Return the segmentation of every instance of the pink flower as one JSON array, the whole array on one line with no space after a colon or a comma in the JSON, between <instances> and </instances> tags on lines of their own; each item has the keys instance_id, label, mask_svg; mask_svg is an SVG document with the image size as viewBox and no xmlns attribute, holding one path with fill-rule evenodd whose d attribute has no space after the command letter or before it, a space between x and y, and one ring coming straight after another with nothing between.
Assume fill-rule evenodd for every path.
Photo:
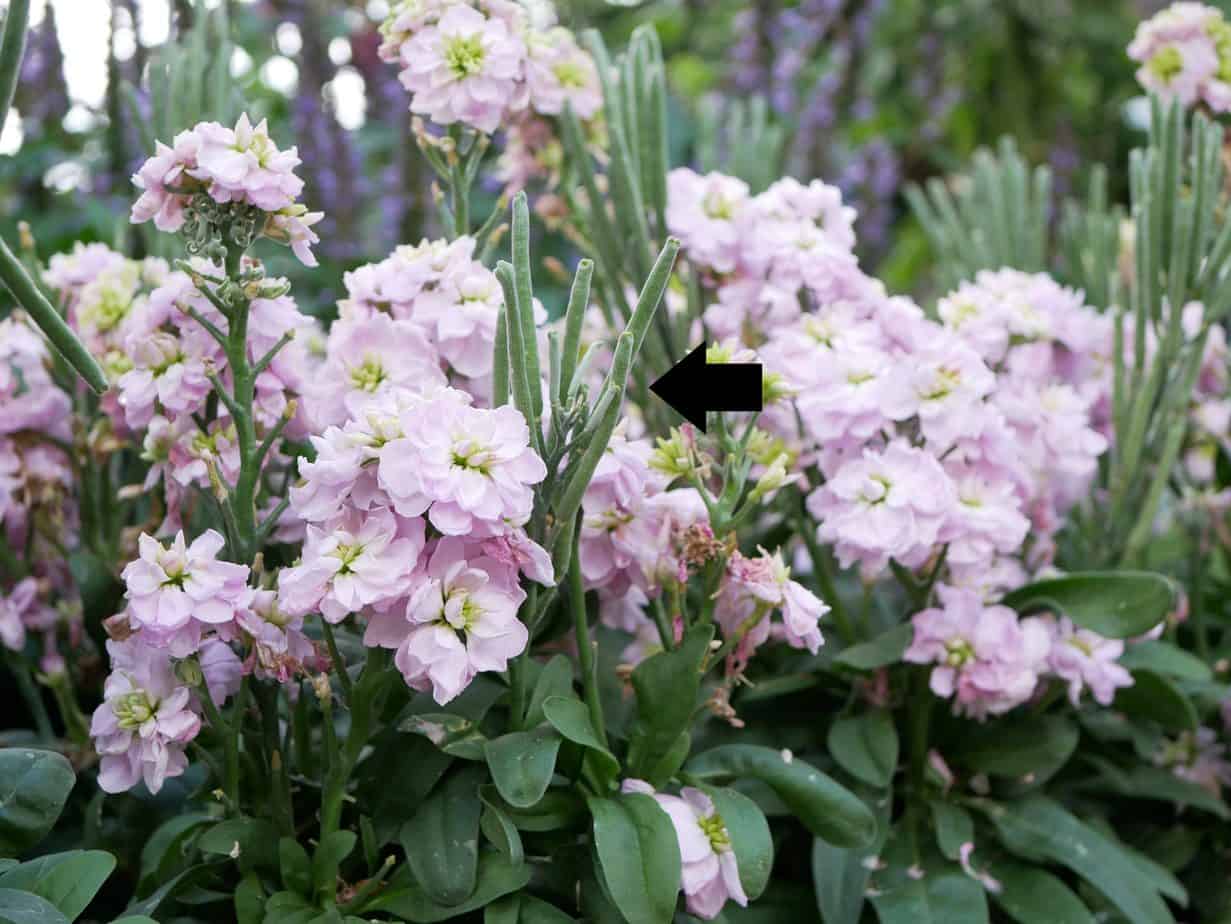
<instances>
[{"instance_id":1,"label":"pink flower","mask_svg":"<svg viewBox=\"0 0 1231 924\"><path fill-rule=\"evenodd\" d=\"M729 899L742 907L747 907L748 900L740 881L738 866L726 825L710 797L700 790L692 787L682 788L680 796L658 793L641 780L626 779L621 786L621 792L651 795L670 819L677 834L681 858L682 889L685 895L688 913L710 921L717 916Z\"/></svg>"},{"instance_id":2,"label":"pink flower","mask_svg":"<svg viewBox=\"0 0 1231 924\"><path fill-rule=\"evenodd\" d=\"M143 779L151 793L157 793L167 778L182 775L188 764L183 747L199 733L201 721L193 706L193 691L176 680L168 653L145 644L140 636L135 636L123 642L107 641L113 671L104 684L104 701L93 713L90 731L101 760L99 783L105 792L116 793L130 789Z\"/></svg>"},{"instance_id":3,"label":"pink flower","mask_svg":"<svg viewBox=\"0 0 1231 924\"><path fill-rule=\"evenodd\" d=\"M521 654L528 642L528 631L516 614L526 595L504 565L481 554L472 555L462 540L446 536L434 543L425 568L414 575L404 615L394 610L373 617L365 634L365 644L396 648L395 662L410 687L430 691L438 703L445 704L458 695L480 671L505 671L509 659Z\"/></svg>"},{"instance_id":4,"label":"pink flower","mask_svg":"<svg viewBox=\"0 0 1231 924\"><path fill-rule=\"evenodd\" d=\"M12 651L21 651L24 646L26 637L26 620L27 614L37 601L38 584L36 578L28 577L15 584L10 592L0 596L0 641Z\"/></svg>"},{"instance_id":5,"label":"pink flower","mask_svg":"<svg viewBox=\"0 0 1231 924\"><path fill-rule=\"evenodd\" d=\"M473 408L446 397L405 418L405 438L388 443L382 450L378 476L380 485L389 493L399 514L416 517L426 511L434 527L447 535L494 535L528 522L534 503L533 487L546 477L545 465L529 444L529 432L523 416L510 405L491 410Z\"/></svg>"},{"instance_id":6,"label":"pink flower","mask_svg":"<svg viewBox=\"0 0 1231 924\"><path fill-rule=\"evenodd\" d=\"M184 222L184 209L188 199L184 193L192 182L186 171L195 168L200 139L194 129L179 133L175 138L173 148L157 141L155 154L144 163L132 180L142 193L132 207L130 219L135 225L153 219L159 231L177 232Z\"/></svg>"},{"instance_id":7,"label":"pink flower","mask_svg":"<svg viewBox=\"0 0 1231 924\"><path fill-rule=\"evenodd\" d=\"M843 568L858 561L868 574L881 571L891 558L910 568L921 566L933 550L957 500L952 483L935 456L900 441L891 442L882 453L868 448L860 456L844 463L827 483L808 497L808 509L820 524L817 534L822 542L833 543Z\"/></svg>"},{"instance_id":8,"label":"pink flower","mask_svg":"<svg viewBox=\"0 0 1231 924\"><path fill-rule=\"evenodd\" d=\"M1143 87L1165 98L1174 98L1186 107L1203 101L1216 112L1225 112L1231 104L1231 82L1227 78L1231 56L1231 25L1226 22L1221 11L1211 6L1193 2L1177 2L1138 26L1134 39L1128 48L1129 57L1142 64L1136 75Z\"/></svg>"},{"instance_id":9,"label":"pink flower","mask_svg":"<svg viewBox=\"0 0 1231 924\"><path fill-rule=\"evenodd\" d=\"M218 560L217 556L225 544L223 537L214 530L208 530L186 547L183 531L177 533L169 548L143 532L139 539L140 557L125 567L122 576L126 584L129 617L153 644L170 649L175 656L183 658L197 649L203 628L225 626L234 620L236 609L245 605L248 598L248 566Z\"/></svg>"},{"instance_id":10,"label":"pink flower","mask_svg":"<svg viewBox=\"0 0 1231 924\"><path fill-rule=\"evenodd\" d=\"M781 610L785 635L791 647L808 649L814 655L823 643L818 621L830 609L809 590L790 578L790 570L783 561L780 550L772 555L762 550L758 558L746 558L737 551L730 558L714 614L728 637L734 637L741 631L746 631L745 643L749 652L768 638L770 628L768 616L772 610ZM759 620L748 629L743 628L752 619Z\"/></svg>"},{"instance_id":11,"label":"pink flower","mask_svg":"<svg viewBox=\"0 0 1231 924\"><path fill-rule=\"evenodd\" d=\"M210 196L219 203L235 201L252 205L266 212L277 212L292 205L303 190L303 181L294 175L294 169L301 162L295 148L280 152L269 136L266 120L254 127L244 112L233 130L214 122L201 123L192 130L197 137L196 167L188 170L189 174L209 185Z\"/></svg>"},{"instance_id":12,"label":"pink flower","mask_svg":"<svg viewBox=\"0 0 1231 924\"><path fill-rule=\"evenodd\" d=\"M212 387L206 375L206 357L211 353L198 350L205 344L197 337L182 338L170 333L159 332L132 338L131 349L133 368L118 380L119 404L123 408L128 425L137 431L148 425L157 408L172 417L190 414L202 408Z\"/></svg>"},{"instance_id":13,"label":"pink flower","mask_svg":"<svg viewBox=\"0 0 1231 924\"><path fill-rule=\"evenodd\" d=\"M248 657L243 665L243 672L253 674L260 679L271 679L281 683L287 683L304 672L305 668L319 667L315 645L303 632L303 615L293 616L279 609L277 592L263 589L254 592L251 605L237 614L237 624L252 641Z\"/></svg>"},{"instance_id":14,"label":"pink flower","mask_svg":"<svg viewBox=\"0 0 1231 924\"><path fill-rule=\"evenodd\" d=\"M220 706L231 696L239 691L243 675L243 667L239 658L229 644L216 637L210 637L203 641L197 653L197 658L210 696L214 703Z\"/></svg>"},{"instance_id":15,"label":"pink flower","mask_svg":"<svg viewBox=\"0 0 1231 924\"><path fill-rule=\"evenodd\" d=\"M742 180L717 173L702 176L687 168L677 168L668 174L668 207L666 215L668 230L681 241L682 249L692 262L722 275L735 270L741 244L740 220L750 196L749 188Z\"/></svg>"},{"instance_id":16,"label":"pink flower","mask_svg":"<svg viewBox=\"0 0 1231 924\"><path fill-rule=\"evenodd\" d=\"M1096 702L1108 707L1114 699L1116 689L1132 685L1133 681L1130 673L1116 662L1124 650L1124 641L1103 638L1090 630L1076 628L1067 617L1052 625L1053 636L1048 659L1049 669L1068 684L1068 696L1073 705L1077 706L1083 689L1088 687Z\"/></svg>"},{"instance_id":17,"label":"pink flower","mask_svg":"<svg viewBox=\"0 0 1231 924\"><path fill-rule=\"evenodd\" d=\"M494 133L510 112L522 108L525 102L523 72L526 53L525 45L504 20L484 13L464 3L454 3L433 23L415 31L400 49L400 58L405 67L400 76L401 82L412 95L411 110L443 125L462 122L484 133Z\"/></svg>"},{"instance_id":18,"label":"pink flower","mask_svg":"<svg viewBox=\"0 0 1231 924\"><path fill-rule=\"evenodd\" d=\"M430 324L435 342L442 358L461 375L473 378L491 374L497 323L503 306L503 291L494 274L477 262L467 261L459 264L446 273L433 291L421 297L416 312L417 320Z\"/></svg>"},{"instance_id":19,"label":"pink flower","mask_svg":"<svg viewBox=\"0 0 1231 924\"><path fill-rule=\"evenodd\" d=\"M404 594L424 543L424 521L402 519L383 507L365 515L352 511L323 526L309 524L301 561L279 573L279 604L286 613L298 617L317 610L329 623L338 623L352 613L389 604Z\"/></svg>"},{"instance_id":20,"label":"pink flower","mask_svg":"<svg viewBox=\"0 0 1231 924\"><path fill-rule=\"evenodd\" d=\"M936 664L931 673L930 688L940 698L955 697L955 710L980 719L1005 712L1026 701L1033 694L1050 649L1051 640L1045 625L1038 618L1019 621L1014 611L1004 606L986 606L976 592L943 586L938 589L943 607L924 610L912 617L914 639L902 657L909 663Z\"/></svg>"},{"instance_id":21,"label":"pink flower","mask_svg":"<svg viewBox=\"0 0 1231 924\"><path fill-rule=\"evenodd\" d=\"M315 381L304 384L310 407L310 415L320 428L333 424L341 425L350 416L359 415L372 398L397 389L421 393L446 383L436 352L417 326L407 321L396 321L383 314L360 320L341 320L331 328L327 345L327 358Z\"/></svg>"},{"instance_id":22,"label":"pink flower","mask_svg":"<svg viewBox=\"0 0 1231 924\"><path fill-rule=\"evenodd\" d=\"M528 56L525 62L525 75L531 108L542 114L555 116L563 113L566 101L580 120L592 119L602 107L603 101L597 68L591 56L579 47L573 34L565 28L555 27L543 32L528 30L527 37Z\"/></svg>"}]
</instances>

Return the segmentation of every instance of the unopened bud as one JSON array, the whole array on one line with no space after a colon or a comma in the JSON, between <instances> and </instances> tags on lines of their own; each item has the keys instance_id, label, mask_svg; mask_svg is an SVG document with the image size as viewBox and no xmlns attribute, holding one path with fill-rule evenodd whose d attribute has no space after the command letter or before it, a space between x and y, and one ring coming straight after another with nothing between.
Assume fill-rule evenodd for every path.
<instances>
[{"instance_id":1,"label":"unopened bud","mask_svg":"<svg viewBox=\"0 0 1231 924\"><path fill-rule=\"evenodd\" d=\"M192 687L199 687L203 685L205 680L202 668L195 658L188 658L175 663L175 675L184 685Z\"/></svg>"}]
</instances>

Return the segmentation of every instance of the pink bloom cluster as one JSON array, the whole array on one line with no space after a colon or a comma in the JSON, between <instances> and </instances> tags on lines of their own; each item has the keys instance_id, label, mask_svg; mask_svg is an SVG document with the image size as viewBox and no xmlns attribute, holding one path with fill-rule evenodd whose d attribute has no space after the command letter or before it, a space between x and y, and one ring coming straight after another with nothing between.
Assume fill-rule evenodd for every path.
<instances>
[{"instance_id":1,"label":"pink bloom cluster","mask_svg":"<svg viewBox=\"0 0 1231 924\"><path fill-rule=\"evenodd\" d=\"M528 644L527 632L517 613L526 596L519 583L522 574L545 585L554 582L550 558L523 531L534 506L534 486L547 475L543 462L530 447L530 434L522 415L510 406L490 410L472 406L470 395L445 385L432 348L411 319L399 319L352 304L341 324L353 330L383 326L414 339L419 354L387 355L391 370L421 363L436 374L380 379L380 388L350 390L339 411L344 420L312 438L317 457L300 465L301 481L291 489L292 513L307 524L301 561L279 574L280 609L298 618L316 611L332 623L354 614L366 620L365 643L395 649L395 662L411 687L430 691L443 704L461 692L479 671L499 671ZM329 336L323 369L363 367L351 351L356 338ZM381 338L373 337L364 342L377 348Z\"/></svg>"},{"instance_id":2,"label":"pink bloom cluster","mask_svg":"<svg viewBox=\"0 0 1231 924\"><path fill-rule=\"evenodd\" d=\"M656 792L647 782L628 778L622 782L621 792L650 795L669 817L676 832L681 859L681 885L689 914L709 921L717 917L728 900L746 908L748 900L740 880L738 866L726 825L710 797L700 790L692 787L684 787L679 796Z\"/></svg>"},{"instance_id":3,"label":"pink bloom cluster","mask_svg":"<svg viewBox=\"0 0 1231 924\"><path fill-rule=\"evenodd\" d=\"M474 258L474 240L465 236L453 242L423 241L417 246L401 246L383 261L358 267L344 276L347 296L339 302L340 319L330 328L324 363L307 393L308 414L317 432L343 423L372 397L409 388L418 391L449 382L484 402L489 395L496 327L504 297L495 275ZM536 311L543 320L547 314L536 302Z\"/></svg>"},{"instance_id":4,"label":"pink bloom cluster","mask_svg":"<svg viewBox=\"0 0 1231 924\"><path fill-rule=\"evenodd\" d=\"M225 352L194 314L226 333L229 320L196 288L188 272L169 272L162 261L135 262L94 245L53 260L47 276L67 305L70 323L103 364L116 385L101 402L116 434L140 442L148 469L143 491L163 484L167 515L159 532L166 535L180 528L183 504L190 499L192 486L209 490L213 476L232 485L239 471L239 452L233 423L224 407L208 425L200 425L212 388L208 375L211 371L229 385L231 376ZM253 298L248 324L249 362L256 363L289 332L296 338L280 350L256 378L254 414L261 436L289 413L315 375L311 342L318 328L287 295ZM286 429L287 435L300 438L308 434L307 416L299 401L297 413ZM209 276L220 274L218 267L196 260L194 270ZM66 414L48 417L67 426ZM273 453L267 464L282 464ZM268 280L267 285L275 288L280 280Z\"/></svg>"},{"instance_id":5,"label":"pink bloom cluster","mask_svg":"<svg viewBox=\"0 0 1231 924\"><path fill-rule=\"evenodd\" d=\"M1138 25L1134 38L1128 47L1128 56L1141 65L1136 76L1146 90L1188 106L1204 104L1217 113L1231 110L1231 25L1218 8L1197 2L1177 2Z\"/></svg>"},{"instance_id":6,"label":"pink bloom cluster","mask_svg":"<svg viewBox=\"0 0 1231 924\"><path fill-rule=\"evenodd\" d=\"M942 606L921 611L913 617L914 639L904 655L905 662L933 665L929 686L939 698L953 698L955 711L980 719L1003 713L1033 698L1041 679L1054 675L1067 685L1070 700L1076 705L1083 690L1088 689L1099 704L1110 705L1118 688L1132 684L1131 675L1116 662L1125 647L1123 642L1105 639L1088 630L1076 629L1069 620L1034 617L1021 619L1007 606L985 604L976 591L942 585L938 590Z\"/></svg>"},{"instance_id":7,"label":"pink bloom cluster","mask_svg":"<svg viewBox=\"0 0 1231 924\"><path fill-rule=\"evenodd\" d=\"M740 638L734 657L741 663L747 660L753 651L771 637L770 615L775 609L782 612L782 624L775 627L792 647L805 649L815 654L823 643L818 621L830 609L809 590L791 578L791 572L778 552L772 555L762 550L757 558L748 558L735 551L728 561L715 610L715 617L728 638Z\"/></svg>"},{"instance_id":8,"label":"pink bloom cluster","mask_svg":"<svg viewBox=\"0 0 1231 924\"><path fill-rule=\"evenodd\" d=\"M245 640L244 620L252 621L253 590L248 586L249 568L218 559L225 540L210 529L189 544L181 531L166 545L143 533L139 539L139 557L125 566L122 576L126 586L126 609L107 624L113 639L107 643L112 671L104 686L104 701L94 713L90 731L103 761L99 784L108 792L124 791L143 780L151 792L158 792L166 778L180 775L188 765L183 749L200 731L200 690L177 674L177 661L190 658L214 703L221 704L238 689L245 667L231 645Z\"/></svg>"},{"instance_id":9,"label":"pink bloom cluster","mask_svg":"<svg viewBox=\"0 0 1231 924\"><path fill-rule=\"evenodd\" d=\"M70 399L52 377L52 357L44 339L22 314L17 312L0 322L0 541L21 561L24 573L13 575L14 585L0 584L0 644L20 652L31 632L42 638L44 670L52 671L60 665L58 628L66 626L70 644L81 639L80 610L63 549L76 547L79 521L74 472L65 446L74 442ZM57 597L66 605L59 608L50 604Z\"/></svg>"},{"instance_id":10,"label":"pink bloom cluster","mask_svg":"<svg viewBox=\"0 0 1231 924\"><path fill-rule=\"evenodd\" d=\"M616 431L583 497L583 516L580 543L580 563L586 588L598 590L601 617L608 625L636 634L653 626L643 609L650 599L659 595L665 586L681 584L689 579L683 544L689 529L707 529L707 516L701 496L692 488L666 489L671 479L650 466L652 447L648 441L627 439L623 433Z\"/></svg>"},{"instance_id":11,"label":"pink bloom cluster","mask_svg":"<svg viewBox=\"0 0 1231 924\"><path fill-rule=\"evenodd\" d=\"M602 105L597 69L591 57L580 48L570 30L553 25L554 14L549 7L531 12L525 5L507 0L403 0L395 5L381 29L384 40L379 50L384 60L400 65L400 80L411 95L411 110L440 125L463 124L487 135L521 116L561 114L567 102L581 119L592 118Z\"/></svg>"},{"instance_id":12,"label":"pink bloom cluster","mask_svg":"<svg viewBox=\"0 0 1231 924\"><path fill-rule=\"evenodd\" d=\"M142 192L130 211L133 224L153 220L160 231L175 232L183 226L192 195L203 191L219 206L233 203L256 208L267 215L263 231L266 236L290 245L296 256L307 266L317 265L310 248L320 240L311 227L323 218L323 212L310 212L296 201L303 189L303 181L293 171L301 162L294 147L282 152L270 138L265 120L253 127L246 113L242 115L233 130L215 122L204 122L178 134L170 147L158 141L155 152L132 178L134 183Z\"/></svg>"}]
</instances>

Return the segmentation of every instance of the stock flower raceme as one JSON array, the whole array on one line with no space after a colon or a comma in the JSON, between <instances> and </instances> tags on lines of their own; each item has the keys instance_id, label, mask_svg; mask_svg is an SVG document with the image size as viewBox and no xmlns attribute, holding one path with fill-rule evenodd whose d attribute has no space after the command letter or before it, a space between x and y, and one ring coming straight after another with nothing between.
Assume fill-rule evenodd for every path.
<instances>
[{"instance_id":1,"label":"stock flower raceme","mask_svg":"<svg viewBox=\"0 0 1231 924\"><path fill-rule=\"evenodd\" d=\"M581 119L593 118L602 104L597 69L591 56L579 47L570 30L554 25L554 14L548 5L540 9L549 14L541 17L522 4L498 0L405 0L395 5L381 28L384 39L380 49L382 59L400 65L399 79L411 96L411 110L445 127L459 123L488 135L512 123L524 113L557 116L568 104Z\"/></svg>"},{"instance_id":2,"label":"stock flower raceme","mask_svg":"<svg viewBox=\"0 0 1231 924\"><path fill-rule=\"evenodd\" d=\"M270 137L265 120L254 126L245 112L232 130L216 122L203 122L178 134L170 147L159 141L155 154L144 163L132 179L142 192L130 211L133 224L153 220L159 231L176 232L200 205L193 202L194 194L203 193L218 206L233 204L250 207L265 214L265 226L261 229L267 236L290 244L299 260L309 266L316 265L309 246L318 239L310 227L322 219L322 213L310 212L297 202L304 183L293 171L301 163L295 147L281 151Z\"/></svg>"},{"instance_id":3,"label":"stock flower raceme","mask_svg":"<svg viewBox=\"0 0 1231 924\"><path fill-rule=\"evenodd\" d=\"M167 778L180 776L188 766L184 747L198 735L202 722L195 708L194 691L177 680L167 651L147 646L139 637L120 642L112 640L106 644L113 669L104 686L103 701L94 712L90 728L101 762L99 785L109 793L123 792L143 780L151 793L158 793Z\"/></svg>"},{"instance_id":4,"label":"stock flower raceme","mask_svg":"<svg viewBox=\"0 0 1231 924\"><path fill-rule=\"evenodd\" d=\"M626 779L621 786L622 792L650 795L669 817L676 832L681 858L682 887L688 912L707 921L716 918L728 900L746 908L748 900L740 880L738 865L725 822L709 796L694 787L683 787L679 796L655 792L650 785L640 780Z\"/></svg>"},{"instance_id":5,"label":"stock flower raceme","mask_svg":"<svg viewBox=\"0 0 1231 924\"><path fill-rule=\"evenodd\" d=\"M217 559L226 541L218 532L207 530L188 545L182 532L178 532L168 547L145 533L139 539L139 558L125 567L122 576L127 587L128 614L131 622L141 629L147 642L166 648L177 657L185 657L199 648L202 631L224 629L234 621L237 610L248 602L248 567Z\"/></svg>"}]
</instances>

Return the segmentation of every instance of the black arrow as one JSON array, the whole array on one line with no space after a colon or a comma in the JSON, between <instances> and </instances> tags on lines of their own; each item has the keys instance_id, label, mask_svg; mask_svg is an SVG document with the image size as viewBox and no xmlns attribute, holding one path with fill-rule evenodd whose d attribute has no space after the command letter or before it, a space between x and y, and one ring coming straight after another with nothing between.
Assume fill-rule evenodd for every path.
<instances>
[{"instance_id":1,"label":"black arrow","mask_svg":"<svg viewBox=\"0 0 1231 924\"><path fill-rule=\"evenodd\" d=\"M762 367L760 363L706 363L706 346L703 342L650 386L651 390L683 417L705 433L707 411L759 411L763 410Z\"/></svg>"}]
</instances>

